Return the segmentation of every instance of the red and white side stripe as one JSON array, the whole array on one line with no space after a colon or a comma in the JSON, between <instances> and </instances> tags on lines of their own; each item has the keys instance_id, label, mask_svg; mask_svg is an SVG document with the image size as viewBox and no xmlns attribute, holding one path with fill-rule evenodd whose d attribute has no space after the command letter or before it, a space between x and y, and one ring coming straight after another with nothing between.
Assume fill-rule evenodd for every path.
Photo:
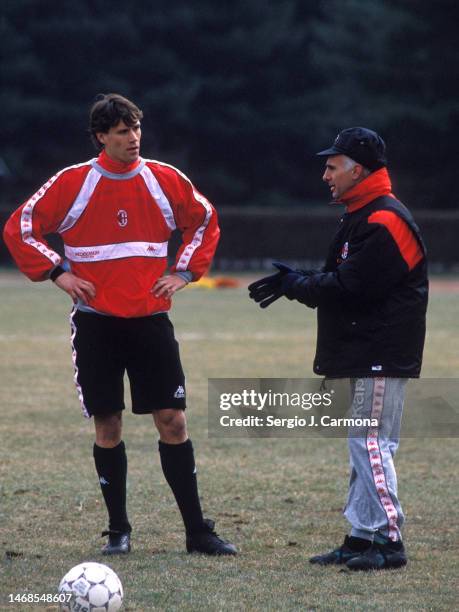
<instances>
[{"instance_id":1,"label":"red and white side stripe","mask_svg":"<svg viewBox=\"0 0 459 612\"><path fill-rule=\"evenodd\" d=\"M383 465L382 455L379 444L379 427L370 427L367 434L366 443L375 486L378 495L387 517L388 525L388 535L391 540L397 540L401 537L397 522L398 520L398 514L391 497L388 487ZM385 382L385 378L381 377L374 378L373 399L370 418L380 421L382 414L384 402Z\"/></svg>"},{"instance_id":2,"label":"red and white side stripe","mask_svg":"<svg viewBox=\"0 0 459 612\"><path fill-rule=\"evenodd\" d=\"M58 265L62 258L54 251L41 242L36 240L32 234L32 220L34 208L47 191L62 174L68 170L85 166L88 162L78 164L65 168L52 177L27 201L22 210L20 223L22 240L39 251L43 255L49 259L54 265Z\"/></svg>"},{"instance_id":3,"label":"red and white side stripe","mask_svg":"<svg viewBox=\"0 0 459 612\"><path fill-rule=\"evenodd\" d=\"M208 225L212 212L211 204L193 188L193 194L196 200L200 202L206 210L206 214L203 222L201 225L196 231L191 242L184 249L176 266L176 271L183 271L187 270L190 261L195 251L202 243L204 232Z\"/></svg>"},{"instance_id":4,"label":"red and white side stripe","mask_svg":"<svg viewBox=\"0 0 459 612\"><path fill-rule=\"evenodd\" d=\"M147 242L136 241L130 242L80 247L72 247L65 244L65 255L70 261L79 262L86 262L103 261L134 257L144 257L163 258L167 256L168 242L155 243Z\"/></svg>"},{"instance_id":5,"label":"red and white side stripe","mask_svg":"<svg viewBox=\"0 0 459 612\"><path fill-rule=\"evenodd\" d=\"M74 342L76 336L77 330L76 326L73 320L76 311L75 307L71 313L69 318L71 327L71 338L72 358L74 369L74 381L77 391L78 396L83 413L84 418L90 418L90 416L84 402L83 392L81 387L78 381L78 369L76 360L77 354Z\"/></svg>"}]
</instances>

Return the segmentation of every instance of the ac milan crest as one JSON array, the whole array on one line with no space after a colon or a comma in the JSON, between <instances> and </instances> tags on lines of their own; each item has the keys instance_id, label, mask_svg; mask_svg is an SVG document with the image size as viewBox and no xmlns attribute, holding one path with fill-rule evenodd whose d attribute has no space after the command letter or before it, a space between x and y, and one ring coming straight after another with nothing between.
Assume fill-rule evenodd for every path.
<instances>
[{"instance_id":1,"label":"ac milan crest","mask_svg":"<svg viewBox=\"0 0 459 612\"><path fill-rule=\"evenodd\" d=\"M117 214L118 225L119 223L120 227L124 227L127 226L128 222L128 216L126 211L124 210L119 210Z\"/></svg>"}]
</instances>

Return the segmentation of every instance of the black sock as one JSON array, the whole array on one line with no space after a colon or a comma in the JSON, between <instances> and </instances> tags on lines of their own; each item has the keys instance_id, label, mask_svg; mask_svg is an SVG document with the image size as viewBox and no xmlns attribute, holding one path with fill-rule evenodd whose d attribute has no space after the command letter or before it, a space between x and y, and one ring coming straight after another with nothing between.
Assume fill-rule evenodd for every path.
<instances>
[{"instance_id":1,"label":"black sock","mask_svg":"<svg viewBox=\"0 0 459 612\"><path fill-rule=\"evenodd\" d=\"M203 519L198 492L193 447L191 442L188 438L184 443L178 444L169 444L159 441L159 449L162 468L166 479L174 495L181 513L187 534L191 534L200 531L203 525Z\"/></svg>"},{"instance_id":2,"label":"black sock","mask_svg":"<svg viewBox=\"0 0 459 612\"><path fill-rule=\"evenodd\" d=\"M124 442L122 440L115 448L101 448L94 443L93 454L101 488L109 516L109 530L125 532L131 532L131 527L128 520L126 509L126 489L127 467L127 459Z\"/></svg>"}]
</instances>

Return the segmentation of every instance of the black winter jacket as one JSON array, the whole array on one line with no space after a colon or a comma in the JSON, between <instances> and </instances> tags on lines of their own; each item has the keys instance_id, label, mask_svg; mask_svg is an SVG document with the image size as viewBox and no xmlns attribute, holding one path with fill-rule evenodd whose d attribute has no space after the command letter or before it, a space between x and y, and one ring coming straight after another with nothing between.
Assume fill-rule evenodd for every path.
<instances>
[{"instance_id":1,"label":"black winter jacket","mask_svg":"<svg viewBox=\"0 0 459 612\"><path fill-rule=\"evenodd\" d=\"M330 248L323 272L301 278L289 292L289 296L311 307L318 307L318 333L314 372L328 377L419 377L425 337L428 288L426 250L418 228L407 208L393 197L383 196L350 213L345 213ZM398 223L395 215L407 223L416 238L417 244L411 239L411 245L392 232L391 224L372 221L381 217L381 213L369 219L376 211L390 211L381 218ZM418 254L413 256L413 245Z\"/></svg>"}]
</instances>

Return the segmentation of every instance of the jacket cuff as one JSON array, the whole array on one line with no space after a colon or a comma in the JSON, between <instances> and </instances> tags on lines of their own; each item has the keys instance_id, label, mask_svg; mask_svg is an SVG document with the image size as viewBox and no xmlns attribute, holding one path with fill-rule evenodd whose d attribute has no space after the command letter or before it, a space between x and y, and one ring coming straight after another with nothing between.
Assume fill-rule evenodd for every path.
<instances>
[{"instance_id":1,"label":"jacket cuff","mask_svg":"<svg viewBox=\"0 0 459 612\"><path fill-rule=\"evenodd\" d=\"M55 282L58 277L66 271L60 264L53 269L52 270L49 275L49 279L54 282Z\"/></svg>"},{"instance_id":2,"label":"jacket cuff","mask_svg":"<svg viewBox=\"0 0 459 612\"><path fill-rule=\"evenodd\" d=\"M191 272L189 271L181 271L177 272L178 271L174 272L174 275L176 275L183 279L187 284L193 280L193 276Z\"/></svg>"}]
</instances>

